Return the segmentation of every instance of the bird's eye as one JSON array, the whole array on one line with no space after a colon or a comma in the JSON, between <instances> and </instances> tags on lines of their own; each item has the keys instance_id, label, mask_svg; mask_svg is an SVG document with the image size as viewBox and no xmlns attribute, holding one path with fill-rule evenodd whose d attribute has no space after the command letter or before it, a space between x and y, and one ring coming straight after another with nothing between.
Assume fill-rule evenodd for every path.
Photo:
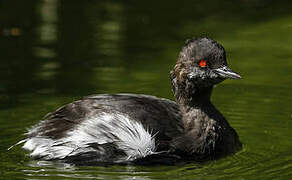
<instances>
[{"instance_id":1,"label":"bird's eye","mask_svg":"<svg viewBox=\"0 0 292 180\"><path fill-rule=\"evenodd\" d=\"M203 60L203 59L199 61L199 66L203 68L207 66L207 64L206 60Z\"/></svg>"}]
</instances>

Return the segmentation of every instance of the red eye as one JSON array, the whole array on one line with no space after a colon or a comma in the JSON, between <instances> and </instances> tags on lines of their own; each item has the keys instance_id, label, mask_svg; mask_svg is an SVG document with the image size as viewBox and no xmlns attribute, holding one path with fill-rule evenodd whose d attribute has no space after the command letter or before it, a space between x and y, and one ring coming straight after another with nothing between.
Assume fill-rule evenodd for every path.
<instances>
[{"instance_id":1,"label":"red eye","mask_svg":"<svg viewBox=\"0 0 292 180\"><path fill-rule=\"evenodd\" d=\"M207 65L206 60L200 60L199 65L201 67L206 67Z\"/></svg>"}]
</instances>

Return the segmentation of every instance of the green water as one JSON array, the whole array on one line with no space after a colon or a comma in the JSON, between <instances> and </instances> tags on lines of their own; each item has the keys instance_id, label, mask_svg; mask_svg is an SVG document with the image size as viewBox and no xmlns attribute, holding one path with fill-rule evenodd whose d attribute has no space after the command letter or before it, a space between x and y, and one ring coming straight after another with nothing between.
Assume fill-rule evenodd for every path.
<instances>
[{"instance_id":1,"label":"green water","mask_svg":"<svg viewBox=\"0 0 292 180\"><path fill-rule=\"evenodd\" d=\"M292 1L253 0L205 1L184 0L180 1L119 1L113 0L101 1L29 0L24 1L11 0L0 2L0 47L1 51L0 58L0 179L137 179L141 180L164 179L292 179L292 99L290 95L292 91ZM180 48L188 37L206 35L217 40L225 47L230 67L242 75L243 80L227 80L215 88L212 98L214 103L237 131L243 144L243 149L236 154L214 161L202 163L179 164L175 166L119 166L97 167L80 167L52 162L32 160L19 146L7 151L8 147L25 137L26 128L35 124L47 113L63 105L86 95L98 93L116 93L120 92L143 93L173 99L168 74L175 62Z\"/></svg>"}]
</instances>

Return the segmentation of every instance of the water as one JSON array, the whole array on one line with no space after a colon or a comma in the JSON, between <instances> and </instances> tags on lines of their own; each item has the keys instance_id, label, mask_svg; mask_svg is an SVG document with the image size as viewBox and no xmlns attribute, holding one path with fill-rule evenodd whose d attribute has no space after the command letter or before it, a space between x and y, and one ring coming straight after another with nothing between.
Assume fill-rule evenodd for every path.
<instances>
[{"instance_id":1,"label":"water","mask_svg":"<svg viewBox=\"0 0 292 180\"><path fill-rule=\"evenodd\" d=\"M0 8L1 19L0 92L0 179L76 179L80 178L111 179L272 179L290 179L292 175L292 112L291 108L292 102L291 94L292 90L292 1L247 0L217 1L191 1L185 0L176 2L147 0L143 2L139 1L60 1L56 0L20 1L2 1ZM187 37L207 35L217 40L225 46L231 67L242 75L243 80L228 80L216 87L212 97L214 103L237 131L243 144L243 149L236 154L214 161L202 163L179 164L175 166L119 166L97 167L78 167L70 165L29 159L19 146L7 151L8 147L25 137L26 128L35 124L47 113L62 105L89 94L126 92L150 94L162 97L173 99L170 89L169 72L173 66L181 46Z\"/></svg>"}]
</instances>

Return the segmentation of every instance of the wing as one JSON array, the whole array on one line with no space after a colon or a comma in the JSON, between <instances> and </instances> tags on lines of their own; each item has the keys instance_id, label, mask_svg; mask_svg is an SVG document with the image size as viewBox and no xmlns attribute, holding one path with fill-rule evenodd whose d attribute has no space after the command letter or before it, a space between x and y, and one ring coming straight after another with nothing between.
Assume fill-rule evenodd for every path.
<instances>
[{"instance_id":1,"label":"wing","mask_svg":"<svg viewBox=\"0 0 292 180\"><path fill-rule=\"evenodd\" d=\"M53 139L58 139L64 137L68 131L78 124L79 124L84 121L89 116L102 111L102 106L95 106L97 105L94 101L87 99L82 99L66 105L65 105L61 107L55 111L47 114L41 122L31 128L27 133L28 137L44 136L49 137Z\"/></svg>"}]
</instances>

